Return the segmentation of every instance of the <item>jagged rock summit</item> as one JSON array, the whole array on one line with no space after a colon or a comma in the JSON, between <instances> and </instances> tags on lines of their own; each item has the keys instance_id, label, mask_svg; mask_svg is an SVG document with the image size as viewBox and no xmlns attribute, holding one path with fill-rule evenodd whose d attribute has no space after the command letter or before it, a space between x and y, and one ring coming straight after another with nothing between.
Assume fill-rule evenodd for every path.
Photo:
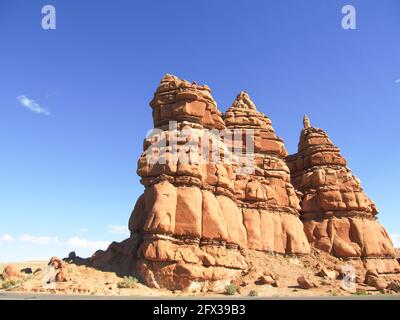
<instances>
[{"instance_id":1,"label":"jagged rock summit","mask_svg":"<svg viewBox=\"0 0 400 320\"><path fill-rule=\"evenodd\" d=\"M130 237L120 243L113 242L106 251L98 251L90 258L92 266L126 275L136 273L149 287L196 291L220 291L233 280L246 273L254 262L249 260L249 251L259 254L306 255L310 252L310 243L334 254L346 252L345 256L363 256L364 245L358 249L347 242L348 238L313 236L328 233L324 216L337 209L343 210L356 203L336 201L344 187L346 195L352 193L362 201L362 212L372 216L376 210L370 201L364 197L355 180L349 179L345 161L323 131L312 127L308 124L302 132L299 153L288 158L284 143L275 133L270 119L258 110L246 91L240 93L224 115L220 112L208 86L189 82L170 75L164 75L150 104L153 111L154 131L144 139L142 155L138 161L137 173L145 190L138 199L129 220ZM366 240L367 235L361 232L363 243L371 242L371 248L377 245L381 249L376 257L391 257L391 244L381 227L376 229L373 219L367 218L364 226L369 226L380 236L379 240ZM339 235L347 233L349 221L340 216L332 229L332 221L328 227ZM312 192L309 175L321 191ZM321 193L322 207L311 201ZM323 177L323 182L314 177L314 166ZM330 178L334 170L336 177L332 187ZM305 227L300 219L301 212Z\"/></svg>"},{"instance_id":2,"label":"jagged rock summit","mask_svg":"<svg viewBox=\"0 0 400 320\"><path fill-rule=\"evenodd\" d=\"M380 273L399 272L399 264L395 259L396 255L393 245L385 229L376 219L377 209L374 203L364 193L359 180L347 167L347 163L336 146L332 142L324 130L311 126L310 120L306 115L303 121L304 127L301 133L297 153L288 157L287 162L291 171L293 184L301 193L301 217L306 235L311 245L332 254L337 257L350 259L363 263L366 269L376 269Z\"/></svg>"},{"instance_id":3,"label":"jagged rock summit","mask_svg":"<svg viewBox=\"0 0 400 320\"><path fill-rule=\"evenodd\" d=\"M248 248L278 253L303 254L309 252L309 245L303 231L303 227L299 219L299 201L290 180L290 173L284 159L287 154L283 141L275 135L271 120L265 115L258 111L255 105L246 92L241 92L226 113L224 119L227 128L233 130L244 129L248 133L246 137L250 138L253 150L249 151L243 146L247 143L242 140L242 151L240 155L247 160L252 159L252 172L236 173L235 186L236 205L240 208L247 233Z\"/></svg>"}]
</instances>

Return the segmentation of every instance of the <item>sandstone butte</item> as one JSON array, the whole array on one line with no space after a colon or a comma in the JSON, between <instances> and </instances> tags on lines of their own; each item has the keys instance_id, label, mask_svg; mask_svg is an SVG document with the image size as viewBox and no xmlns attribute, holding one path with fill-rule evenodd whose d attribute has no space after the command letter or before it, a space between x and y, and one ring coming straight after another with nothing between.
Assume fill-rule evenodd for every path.
<instances>
[{"instance_id":1,"label":"sandstone butte","mask_svg":"<svg viewBox=\"0 0 400 320\"><path fill-rule=\"evenodd\" d=\"M297 153L288 157L287 162L290 169L294 187L301 192L301 216L308 241L313 246L340 258L352 259L354 263L362 264L367 271L375 269L380 273L390 273L399 271L399 265L395 258L396 254L391 241L385 229L377 220L376 216L378 212L375 204L364 193L359 180L346 166L346 161L340 153L339 149L332 142L324 130L311 126L309 118L304 116L304 128L301 132Z\"/></svg>"},{"instance_id":2,"label":"sandstone butte","mask_svg":"<svg viewBox=\"0 0 400 320\"><path fill-rule=\"evenodd\" d=\"M113 242L106 251L99 250L91 258L90 264L94 267L124 275L135 273L147 286L175 290L220 290L249 268L246 252L254 250L268 254L305 255L310 254L310 245L326 251L338 257L356 259L367 268L377 268L381 273L398 272L399 267L392 244L385 230L376 222L376 206L365 196L358 181L346 167L346 162L323 131L307 125L301 134L298 154L288 156L283 141L275 134L270 118L258 111L246 91L240 93L224 115L220 112L208 86L191 83L168 74L163 77L151 103L155 133L144 140L143 153L138 161L138 173L145 190L138 199L129 220L130 237L119 243ZM206 129L231 130L238 129L249 130L255 149L249 151L244 137L228 143L215 135L203 136ZM206 139L208 143L218 143L219 153L215 161L206 163L198 160L208 155L199 146ZM149 161L148 150L165 160L162 164ZM174 146L162 142L172 136L179 136L180 143ZM230 152L232 145L240 149L239 154ZM169 121L176 121L176 128L170 127ZM181 134L186 130L190 135Z\"/></svg>"}]
</instances>

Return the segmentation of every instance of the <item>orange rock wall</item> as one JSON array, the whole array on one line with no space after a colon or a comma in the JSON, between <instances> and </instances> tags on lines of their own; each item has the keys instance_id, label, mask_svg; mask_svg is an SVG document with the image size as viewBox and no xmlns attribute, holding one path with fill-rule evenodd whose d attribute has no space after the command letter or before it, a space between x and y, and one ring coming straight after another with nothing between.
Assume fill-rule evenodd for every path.
<instances>
[{"instance_id":1,"label":"orange rock wall","mask_svg":"<svg viewBox=\"0 0 400 320\"><path fill-rule=\"evenodd\" d=\"M138 162L137 173L145 190L138 199L129 220L130 238L120 243L114 243L105 251L97 251L92 258L92 264L129 275L135 270L148 286L159 288L198 290L222 290L233 279L249 268L243 251L252 250L282 254L308 254L312 245L338 257L349 258L362 258L366 267L376 268L382 272L394 272L398 266L392 244L385 230L376 220L376 206L363 192L359 182L346 166L346 161L323 130L309 127L302 131L298 153L288 157L283 141L275 133L270 119L258 110L246 92L240 93L225 114L220 113L209 88L166 75L161 81L150 104L153 111L154 130L143 142L143 152ZM221 132L229 135L239 130L240 134L233 139L224 140Z\"/></svg>"},{"instance_id":2,"label":"orange rock wall","mask_svg":"<svg viewBox=\"0 0 400 320\"><path fill-rule=\"evenodd\" d=\"M367 269L373 266L383 273L399 271L399 266L395 258L395 251L392 243L385 229L376 219L377 209L375 205L364 193L359 181L346 166L346 160L341 156L340 151L332 142L324 131L313 127L302 129L298 153L287 158L287 162L291 172L292 182L296 189L301 192L301 218L303 222L305 233L310 244L337 257L346 258L362 258Z\"/></svg>"},{"instance_id":3,"label":"orange rock wall","mask_svg":"<svg viewBox=\"0 0 400 320\"><path fill-rule=\"evenodd\" d=\"M246 110L239 111L234 105L243 94L239 96L223 118L207 87L189 83L167 75L162 80L151 103L153 109L154 127L162 130L144 141L144 152L138 162L138 173L145 188L143 195L139 198L129 222L129 227L133 236L139 239L137 252L139 272L149 286L174 289L222 286L248 266L240 250L249 249L280 253L305 254L309 252L309 246L298 216L299 202L290 180L290 172L283 159L287 154L282 141L275 136L269 119L254 108L251 112L255 117L246 124ZM204 136L204 129L225 129L228 123L228 129L243 128L254 128L255 153L254 174L249 176L237 174L238 165L237 160L220 136ZM219 149L218 159L212 163L201 161L204 157L202 145L207 139L206 143L217 145ZM158 156L167 159L165 164L149 162L148 148ZM172 146L163 141L174 135L179 135L179 145ZM169 121L177 121L176 131L169 126ZM182 130L190 131L190 138L182 134ZM242 105L246 109L251 102L246 94L247 104Z\"/></svg>"}]
</instances>

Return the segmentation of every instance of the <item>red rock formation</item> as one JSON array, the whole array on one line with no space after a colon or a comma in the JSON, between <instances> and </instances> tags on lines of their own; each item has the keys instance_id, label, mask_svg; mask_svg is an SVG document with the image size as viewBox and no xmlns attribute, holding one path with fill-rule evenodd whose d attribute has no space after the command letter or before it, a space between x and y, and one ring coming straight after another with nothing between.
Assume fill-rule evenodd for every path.
<instances>
[{"instance_id":1,"label":"red rock formation","mask_svg":"<svg viewBox=\"0 0 400 320\"><path fill-rule=\"evenodd\" d=\"M246 92L241 92L223 117L208 87L185 81L167 74L162 80L150 104L153 110L154 130L144 141L142 154L138 162L138 174L145 189L137 201L129 221L130 237L120 243L113 242L106 251L99 250L89 259L92 266L126 275L137 272L144 282L150 287L193 290L222 290L227 284L249 268L245 255L253 250L286 254L308 254L310 244L337 257L358 259L368 269L376 269L380 272L394 272L399 268L390 238L375 217L377 210L372 201L365 196L358 181L346 167L346 161L323 130L311 127L307 117L301 135L298 153L288 157L283 141L275 135L270 119L258 111ZM304 227L299 218L299 209Z\"/></svg>"},{"instance_id":2,"label":"red rock formation","mask_svg":"<svg viewBox=\"0 0 400 320\"><path fill-rule=\"evenodd\" d=\"M113 243L107 251L98 251L92 258L92 265L125 273L132 272L135 268L146 284L152 287L162 287L170 289L207 290L221 290L233 279L249 267L242 252L247 248L280 253L303 254L310 250L298 216L299 202L290 181L289 171L283 159L287 154L282 141L275 136L269 118L256 111L254 105L246 94L241 94L226 114L224 122L208 87L195 84L167 75L162 80L151 103L155 130L144 140L143 153L138 162L138 174L145 189L137 201L129 222L131 237L121 243ZM232 129L243 128L256 130L251 137L255 143L255 153L247 154L244 148L236 155L218 133L206 131L225 129L225 123ZM254 155L254 175L236 174L242 160ZM230 143L243 143L241 138ZM226 129L228 137L232 133Z\"/></svg>"},{"instance_id":3,"label":"red rock formation","mask_svg":"<svg viewBox=\"0 0 400 320\"><path fill-rule=\"evenodd\" d=\"M22 277L22 275L15 265L11 264L8 264L4 269L2 273L2 277L5 281L6 280L14 278L18 278Z\"/></svg>"},{"instance_id":4,"label":"red rock formation","mask_svg":"<svg viewBox=\"0 0 400 320\"><path fill-rule=\"evenodd\" d=\"M246 151L245 140L242 145L242 155L246 160L253 159L252 173L244 172L236 175L235 186L236 201L243 214L244 223L247 231L247 242L250 249L260 250L280 253L303 254L309 252L309 245L303 231L303 227L299 217L299 200L291 183L289 170L284 160L287 154L283 141L275 135L270 119L265 115L257 111L255 105L246 92L241 92L226 113L224 118L227 128L234 130L246 130L254 143L254 150Z\"/></svg>"},{"instance_id":5,"label":"red rock formation","mask_svg":"<svg viewBox=\"0 0 400 320\"><path fill-rule=\"evenodd\" d=\"M309 120L305 115L304 128L301 133L300 140L297 153L288 157L287 162L290 169L294 187L302 193L301 202L301 218L303 222L305 232L310 244L337 257L346 258L360 258L366 269L376 269L381 273L394 272L399 271L399 265L395 259L395 252L391 241L385 229L378 222L376 218L377 212L376 205L364 194L359 181L346 166L346 160L341 156L340 151L331 141L326 133L321 129L311 127Z\"/></svg>"},{"instance_id":6,"label":"red rock formation","mask_svg":"<svg viewBox=\"0 0 400 320\"><path fill-rule=\"evenodd\" d=\"M137 253L139 259L137 269L149 286L176 289L188 288L193 289L207 287L224 287L229 279L248 266L239 250L247 246L246 231L243 225L241 213L235 204L233 184L234 174L230 165L223 162L224 149L213 164L203 161L207 155L202 153L204 143L209 143L223 149L223 145L219 138L205 135L205 129L224 129L225 125L207 86L202 86L167 75L163 78L152 102L154 125L158 130L145 141L144 152L139 160L138 173L145 188L144 194L138 201L130 221L129 227L134 237L138 237L140 242ZM162 164L149 161L152 155L166 160ZM176 121L176 128L170 126L169 121ZM178 143L171 143L175 137Z\"/></svg>"},{"instance_id":7,"label":"red rock formation","mask_svg":"<svg viewBox=\"0 0 400 320\"><path fill-rule=\"evenodd\" d=\"M55 271L55 279L54 277L55 282L65 282L69 280L68 275L68 271L67 273L65 262L60 259L56 257L52 257L49 262L48 265L48 266L52 267Z\"/></svg>"}]
</instances>

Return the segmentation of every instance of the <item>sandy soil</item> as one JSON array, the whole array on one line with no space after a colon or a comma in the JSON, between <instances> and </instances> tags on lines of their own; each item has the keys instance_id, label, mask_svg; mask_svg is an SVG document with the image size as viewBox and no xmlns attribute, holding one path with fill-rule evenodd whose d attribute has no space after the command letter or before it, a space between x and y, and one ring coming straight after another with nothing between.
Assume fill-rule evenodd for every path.
<instances>
[{"instance_id":1,"label":"sandy soil","mask_svg":"<svg viewBox=\"0 0 400 320\"><path fill-rule=\"evenodd\" d=\"M247 297L251 294L256 297L316 297L370 295L382 295L383 293L358 281L357 285L357 292L348 292L342 288L342 280L332 280L315 275L322 266L332 270L339 260L319 251L314 251L310 256L300 257L287 257L252 251L246 253L252 267L235 283L237 291L232 297ZM226 293L214 293L208 292L192 293L150 288L140 283L129 282L130 288L121 288L121 283L124 279L111 272L105 272L89 267L67 263L66 267L70 280L66 282L47 284L49 277L47 261L27 261L13 264L19 269L30 268L34 271L41 267L42 272L30 274L23 274L23 278L13 286L0 291L48 293L57 294L77 294L101 296L128 296L155 297L226 297ZM280 287L275 287L271 285L259 285L258 279L266 269L280 282ZM299 288L297 281L298 276L308 276L318 287L306 290ZM400 279L400 275L388 275L383 277L388 280L395 279ZM6 264L0 262L0 273ZM391 291L384 294L400 295ZM0 289L3 282L0 279Z\"/></svg>"}]
</instances>

